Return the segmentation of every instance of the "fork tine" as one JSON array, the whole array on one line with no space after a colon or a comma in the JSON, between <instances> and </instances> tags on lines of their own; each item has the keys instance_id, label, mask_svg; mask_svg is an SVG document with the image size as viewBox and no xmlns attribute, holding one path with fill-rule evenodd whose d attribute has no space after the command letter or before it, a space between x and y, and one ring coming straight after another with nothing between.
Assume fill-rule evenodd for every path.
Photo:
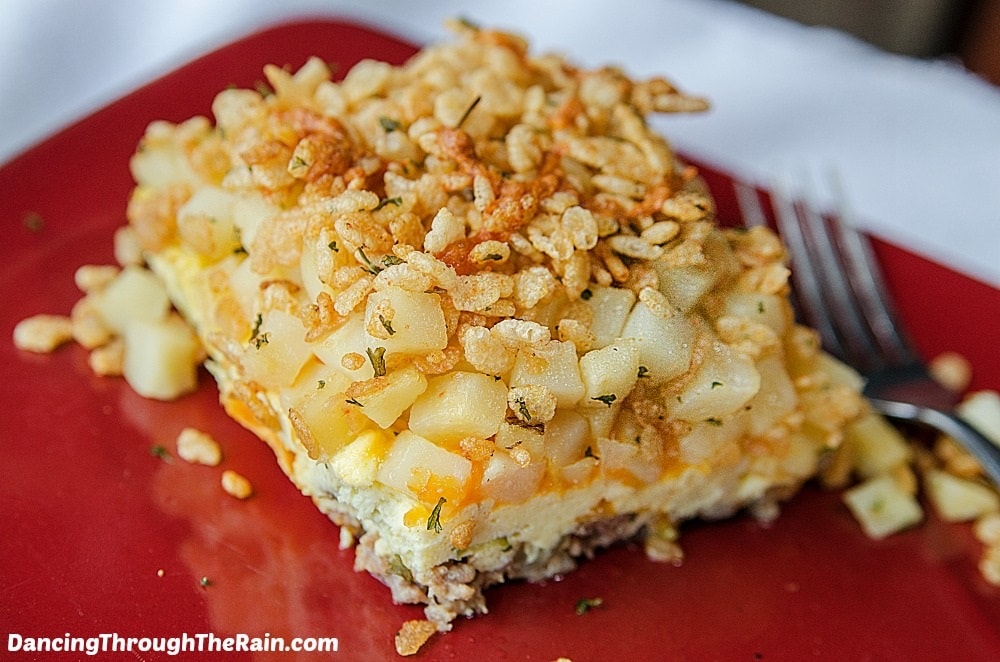
<instances>
[{"instance_id":1,"label":"fork tine","mask_svg":"<svg viewBox=\"0 0 1000 662\"><path fill-rule=\"evenodd\" d=\"M893 303L889 297L887 287L870 243L857 227L854 214L844 190L841 178L832 172L829 178L834 192L837 208L834 215L837 220L832 226L849 272L852 286L869 327L881 351L886 354L889 362L895 365L912 365L919 362L919 358L898 319Z\"/></svg>"},{"instance_id":2,"label":"fork tine","mask_svg":"<svg viewBox=\"0 0 1000 662\"><path fill-rule=\"evenodd\" d=\"M803 194L798 203L791 204L796 213L794 217L782 219L782 227L798 224L805 238L807 264L803 265L801 259L798 265L798 271L809 270L818 274L823 307L828 309L819 314L829 319L838 338L841 351L839 355L865 371L874 372L886 367L884 354L866 322L865 312L852 287L852 283L858 274L845 261L836 242L837 234L830 231L824 218L819 212L811 180L803 180Z\"/></svg>"}]
</instances>

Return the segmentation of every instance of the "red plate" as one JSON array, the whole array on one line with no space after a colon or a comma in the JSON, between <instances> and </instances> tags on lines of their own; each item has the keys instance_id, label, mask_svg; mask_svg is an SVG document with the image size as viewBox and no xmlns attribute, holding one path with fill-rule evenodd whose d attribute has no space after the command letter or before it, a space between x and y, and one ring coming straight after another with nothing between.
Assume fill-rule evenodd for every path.
<instances>
[{"instance_id":1,"label":"red plate","mask_svg":"<svg viewBox=\"0 0 1000 662\"><path fill-rule=\"evenodd\" d=\"M0 169L0 217L8 234L2 245L0 347L3 369L0 402L5 431L0 445L2 533L0 540L0 629L6 646L20 637L86 637L116 633L122 637L236 636L337 637L342 660L393 659L393 636L403 620L421 617L419 607L392 605L388 590L369 576L352 571L353 552L338 550L338 531L284 477L266 446L225 416L207 375L197 393L170 404L142 400L117 379L95 378L78 346L43 357L15 350L9 340L16 321L39 312L67 312L78 297L71 274L82 263L110 263L112 231L122 224L130 186L127 162L148 121L207 114L215 93L229 85L254 86L266 62L298 67L313 53L346 70L362 56L402 62L414 47L367 28L337 22L311 21L278 26L225 47L143 88L48 140ZM976 573L979 548L967 526L947 525L932 518L922 527L878 543L867 540L835 495L809 488L768 528L742 516L722 523L687 525L682 540L688 557L681 567L651 563L632 545L608 550L562 580L536 585L517 583L489 590L490 615L457 623L453 633L433 639L420 655L425 659L602 660L1000 659L1000 590L987 586ZM892 287L922 349L931 354L947 349L963 352L976 364L975 387L999 387L996 326L1000 292L886 244L877 245ZM224 466L247 474L257 489L253 499L238 503L219 489L220 469L166 461L150 452L158 444L170 449L183 426L196 426L214 435L224 446ZM724 217L733 218L733 204L724 175L706 170ZM574 612L578 599L600 597L604 604L581 616ZM166 659L167 654L139 651L141 659ZM232 659L269 659L243 652Z\"/></svg>"}]
</instances>

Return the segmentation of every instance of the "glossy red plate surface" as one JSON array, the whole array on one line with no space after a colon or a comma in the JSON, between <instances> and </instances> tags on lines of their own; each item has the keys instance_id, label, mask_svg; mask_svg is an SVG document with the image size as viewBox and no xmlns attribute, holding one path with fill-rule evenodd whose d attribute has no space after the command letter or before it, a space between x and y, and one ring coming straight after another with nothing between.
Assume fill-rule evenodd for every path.
<instances>
[{"instance_id":1,"label":"glossy red plate surface","mask_svg":"<svg viewBox=\"0 0 1000 662\"><path fill-rule=\"evenodd\" d=\"M43 357L15 350L9 339L16 321L39 312L67 312L78 297L71 274L82 263L111 263L111 232L122 223L130 186L127 162L147 122L208 113L214 93L229 85L254 86L266 62L297 67L314 53L346 70L362 56L401 62L414 47L356 25L316 20L278 26L209 54L69 128L0 169L0 219L5 230L0 267L0 335L2 440L0 444L0 658L30 659L6 653L10 632L29 637L95 636L166 637L196 634L339 638L338 660L394 659L393 636L402 621L422 615L418 607L392 605L388 590L369 576L352 571L353 552L338 549L338 531L283 476L267 447L224 415L208 376L197 393L172 403L151 402L134 395L121 380L94 377L77 346ZM457 622L453 633L433 639L420 654L422 659L551 660L563 655L577 662L592 660L977 660L1000 659L1000 590L987 586L975 572L979 549L967 526L943 524L932 517L924 526L881 542L867 541L835 495L809 488L768 528L747 518L686 526L682 540L687 557L682 567L650 563L636 547L620 546L601 554L564 579L539 585L516 583L489 590L490 615ZM959 350L975 361L975 387L1000 386L996 328L1000 292L886 244L877 245L894 293L924 352ZM173 449L177 432L189 425L212 433L224 446L224 465L250 477L257 494L245 503L234 500L219 489L220 469L165 461L149 452L157 444ZM706 168L724 218L735 216L724 176ZM578 600L599 597L604 604L581 616L573 610ZM112 659L167 659L164 653L102 655ZM293 655L233 654L230 659L298 659Z\"/></svg>"}]
</instances>

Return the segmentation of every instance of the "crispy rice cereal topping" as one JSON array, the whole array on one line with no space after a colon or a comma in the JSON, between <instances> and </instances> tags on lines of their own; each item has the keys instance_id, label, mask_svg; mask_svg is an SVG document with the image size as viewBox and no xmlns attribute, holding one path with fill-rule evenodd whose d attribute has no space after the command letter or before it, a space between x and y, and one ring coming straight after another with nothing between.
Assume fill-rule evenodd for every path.
<instances>
[{"instance_id":1,"label":"crispy rice cereal topping","mask_svg":"<svg viewBox=\"0 0 1000 662\"><path fill-rule=\"evenodd\" d=\"M216 96L210 119L151 123L130 165L137 184L127 209L129 224L115 235L116 267L82 267L75 278L84 295L69 317L37 316L15 328L16 345L47 352L72 338L89 350L96 372L123 375L141 394L168 399L193 388L202 351L177 313L194 326L229 413L271 443L283 467L342 528L344 544L358 542L357 566L378 576L401 602L425 602L427 620L405 622L395 639L399 654L410 655L458 615L485 611L482 587L512 577L543 578L566 570L594 548L644 532L649 557L680 563L676 521L699 515L719 517L746 506L763 519L776 516L776 504L814 474L832 488L863 480L844 496L870 534L879 538L920 520L915 465L940 510L955 520L979 519L983 575L998 583L997 494L982 487L980 467L948 439L922 455L865 407L858 375L821 351L816 333L793 323L784 246L769 229L720 229L711 200L694 169L679 163L667 141L647 127L649 113L699 112L708 106L660 77L638 82L611 67L585 71L557 56L534 56L517 36L455 23L456 41L426 48L400 67L363 60L338 83L318 57L293 72L273 66L264 69L270 92L230 88ZM598 499L542 549L497 529L491 514L539 498L584 493L592 485ZM388 491L407 508L391 526L360 524L384 516L362 498L348 508L335 490L354 496ZM218 444L190 428L178 438L178 453L189 461L218 465ZM935 363L940 378L956 386L968 382L967 366L950 356ZM238 499L254 492L247 478L227 469L221 485ZM693 489L694 506L658 488ZM379 537L406 528L398 548Z\"/></svg>"}]
</instances>

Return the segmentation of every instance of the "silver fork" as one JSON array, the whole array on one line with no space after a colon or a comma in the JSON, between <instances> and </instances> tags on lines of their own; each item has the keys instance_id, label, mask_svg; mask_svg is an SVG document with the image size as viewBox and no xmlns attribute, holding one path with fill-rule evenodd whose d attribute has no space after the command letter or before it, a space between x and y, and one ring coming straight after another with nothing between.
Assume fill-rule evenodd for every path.
<instances>
[{"instance_id":1,"label":"silver fork","mask_svg":"<svg viewBox=\"0 0 1000 662\"><path fill-rule=\"evenodd\" d=\"M1000 486L1000 448L953 412L957 395L930 377L927 369L898 320L876 260L866 237L854 227L845 209L838 209L836 217L825 217L817 212L810 195L804 201L793 197L781 182L777 182L769 193L778 231L788 247L791 257L793 300L800 318L819 332L825 349L854 367L866 378L865 395L875 410L891 419L920 423L952 437L975 457L994 484ZM743 220L747 226L767 224L766 215L757 190L737 181L734 185ZM844 195L838 194L838 203L843 205Z\"/></svg>"}]
</instances>

